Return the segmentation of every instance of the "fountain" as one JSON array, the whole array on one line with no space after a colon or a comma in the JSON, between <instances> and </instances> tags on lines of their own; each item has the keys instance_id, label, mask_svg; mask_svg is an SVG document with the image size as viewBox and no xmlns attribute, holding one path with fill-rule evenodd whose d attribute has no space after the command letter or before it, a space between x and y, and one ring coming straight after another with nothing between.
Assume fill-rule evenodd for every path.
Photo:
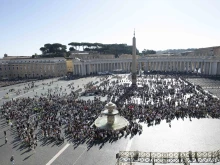
<instances>
[{"instance_id":1,"label":"fountain","mask_svg":"<svg viewBox=\"0 0 220 165\"><path fill-rule=\"evenodd\" d=\"M109 103L105 105L105 109L104 109L101 114L103 114L95 120L95 126L98 128L108 130L119 130L124 128L130 123L123 117L118 115L118 113L119 113L115 104L111 102L109 102Z\"/></svg>"}]
</instances>

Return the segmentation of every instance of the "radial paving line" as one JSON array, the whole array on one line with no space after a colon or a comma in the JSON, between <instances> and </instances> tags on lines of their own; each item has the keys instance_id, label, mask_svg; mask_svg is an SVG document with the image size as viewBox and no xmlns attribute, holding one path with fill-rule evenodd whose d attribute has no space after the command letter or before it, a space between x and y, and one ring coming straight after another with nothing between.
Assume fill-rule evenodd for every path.
<instances>
[{"instance_id":1,"label":"radial paving line","mask_svg":"<svg viewBox=\"0 0 220 165\"><path fill-rule=\"evenodd\" d=\"M29 93L33 93L32 92L34 93L35 91L41 90L39 89L41 88L37 89L34 89L36 90L32 91L25 93L21 95L19 95L13 98L14 99L18 98Z\"/></svg>"},{"instance_id":2,"label":"radial paving line","mask_svg":"<svg viewBox=\"0 0 220 165\"><path fill-rule=\"evenodd\" d=\"M128 143L126 147L126 151L129 151L130 150L133 139L132 137L132 139L128 141Z\"/></svg>"},{"instance_id":3,"label":"radial paving line","mask_svg":"<svg viewBox=\"0 0 220 165\"><path fill-rule=\"evenodd\" d=\"M28 92L21 95L19 95L13 98L14 99L20 97L29 93L33 93L31 92L35 93L34 92L39 90L42 89L42 85L41 87L34 89L34 91L32 91L32 90ZM65 82L61 83L59 84L64 84Z\"/></svg>"},{"instance_id":4,"label":"radial paving line","mask_svg":"<svg viewBox=\"0 0 220 165\"><path fill-rule=\"evenodd\" d=\"M16 93L9 93L8 96L12 96ZM0 100L4 98L4 96L0 98Z\"/></svg>"},{"instance_id":5,"label":"radial paving line","mask_svg":"<svg viewBox=\"0 0 220 165\"><path fill-rule=\"evenodd\" d=\"M77 164L76 163L80 158L86 151L88 149L85 149L80 155L77 159L73 164L73 165Z\"/></svg>"},{"instance_id":6,"label":"radial paving line","mask_svg":"<svg viewBox=\"0 0 220 165\"><path fill-rule=\"evenodd\" d=\"M68 142L54 157L45 165L51 165L63 152L68 148L70 144Z\"/></svg>"}]
</instances>

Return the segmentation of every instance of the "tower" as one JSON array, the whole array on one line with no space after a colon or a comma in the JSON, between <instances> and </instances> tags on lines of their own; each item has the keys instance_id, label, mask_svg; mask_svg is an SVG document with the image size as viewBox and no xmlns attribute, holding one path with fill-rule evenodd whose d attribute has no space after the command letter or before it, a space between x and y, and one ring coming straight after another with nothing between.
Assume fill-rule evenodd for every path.
<instances>
[{"instance_id":1,"label":"tower","mask_svg":"<svg viewBox=\"0 0 220 165\"><path fill-rule=\"evenodd\" d=\"M137 70L136 72L137 67L136 52L136 45L135 30L134 32L133 40L132 53L132 86L136 86L137 78Z\"/></svg>"}]
</instances>

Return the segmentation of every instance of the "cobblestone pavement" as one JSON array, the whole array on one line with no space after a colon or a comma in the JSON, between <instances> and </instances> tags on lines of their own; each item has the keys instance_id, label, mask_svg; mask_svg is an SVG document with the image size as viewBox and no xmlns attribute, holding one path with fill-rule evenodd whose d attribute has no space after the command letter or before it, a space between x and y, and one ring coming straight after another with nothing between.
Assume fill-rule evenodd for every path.
<instances>
[{"instance_id":1,"label":"cobblestone pavement","mask_svg":"<svg viewBox=\"0 0 220 165\"><path fill-rule=\"evenodd\" d=\"M3 118L0 121L0 165L9 165L11 155L14 155L16 165L45 165L59 152L65 147L65 150L53 161L52 165L115 165L116 161L116 153L127 150L136 151L136 150L148 152L180 152L178 151L186 152L191 150L194 151L211 151L220 149L220 119L192 119L192 122L187 117L184 121L181 119L172 121L171 127L163 120L160 125L156 125L149 127L145 124L143 124L143 132L140 136L130 137L124 137L116 141L98 144L94 144L91 148L87 148L87 144L82 144L75 148L71 142L66 141L62 144L57 146L52 143L43 144L39 143L35 151L20 148L19 142L16 138L16 132L10 129ZM50 86L46 86L43 90L42 81L35 83L39 86L28 92L17 95L14 93L9 93L9 99L20 97L34 97L34 95L42 93L49 89L56 87L57 85L65 87L70 83L74 82L76 89L84 86L87 82L100 80L96 77L84 78L72 81L58 81ZM0 105L7 100L2 98L12 86L4 88L0 88ZM8 143L5 145L4 134L4 130L7 130ZM24 88L24 84L22 84L13 86L16 90ZM43 80L44 84L52 80ZM198 82L200 82L198 78ZM220 163L216 164L220 165Z\"/></svg>"},{"instance_id":2,"label":"cobblestone pavement","mask_svg":"<svg viewBox=\"0 0 220 165\"><path fill-rule=\"evenodd\" d=\"M208 91L212 94L218 97L219 99L220 97L220 80L217 80L205 78L189 78L188 81L197 85L201 86L204 90Z\"/></svg>"}]
</instances>

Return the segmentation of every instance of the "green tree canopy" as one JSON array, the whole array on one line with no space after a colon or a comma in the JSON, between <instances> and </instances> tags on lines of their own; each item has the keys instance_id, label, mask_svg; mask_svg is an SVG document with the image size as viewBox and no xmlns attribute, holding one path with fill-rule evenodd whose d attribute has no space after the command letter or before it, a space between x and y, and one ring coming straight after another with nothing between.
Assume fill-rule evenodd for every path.
<instances>
[{"instance_id":1,"label":"green tree canopy","mask_svg":"<svg viewBox=\"0 0 220 165\"><path fill-rule=\"evenodd\" d=\"M43 54L50 53L57 53L66 52L67 47L65 46L67 45L63 45L59 43L55 43L53 44L45 44L43 48L42 46L40 49L41 50Z\"/></svg>"},{"instance_id":2,"label":"green tree canopy","mask_svg":"<svg viewBox=\"0 0 220 165\"><path fill-rule=\"evenodd\" d=\"M142 52L142 54L146 55L149 54L156 54L156 51L152 50L147 50L149 49L146 50L145 48Z\"/></svg>"},{"instance_id":3,"label":"green tree canopy","mask_svg":"<svg viewBox=\"0 0 220 165\"><path fill-rule=\"evenodd\" d=\"M42 46L40 49L43 55L47 57L48 56L63 57L66 52L67 47L65 46L67 45L63 45L59 43L56 43L52 44L48 43L49 44L45 44L43 48Z\"/></svg>"},{"instance_id":4,"label":"green tree canopy","mask_svg":"<svg viewBox=\"0 0 220 165\"><path fill-rule=\"evenodd\" d=\"M75 50L74 47L70 47L69 50L70 51L74 51Z\"/></svg>"},{"instance_id":5,"label":"green tree canopy","mask_svg":"<svg viewBox=\"0 0 220 165\"><path fill-rule=\"evenodd\" d=\"M127 44L110 44L94 43L83 42L81 43L76 42L72 42L67 45L70 45L75 48L82 46L84 51L97 51L98 53L105 54L113 54L119 56L117 55L124 54L132 54L132 46L128 46ZM137 54L139 54L139 52L137 49Z\"/></svg>"}]
</instances>

